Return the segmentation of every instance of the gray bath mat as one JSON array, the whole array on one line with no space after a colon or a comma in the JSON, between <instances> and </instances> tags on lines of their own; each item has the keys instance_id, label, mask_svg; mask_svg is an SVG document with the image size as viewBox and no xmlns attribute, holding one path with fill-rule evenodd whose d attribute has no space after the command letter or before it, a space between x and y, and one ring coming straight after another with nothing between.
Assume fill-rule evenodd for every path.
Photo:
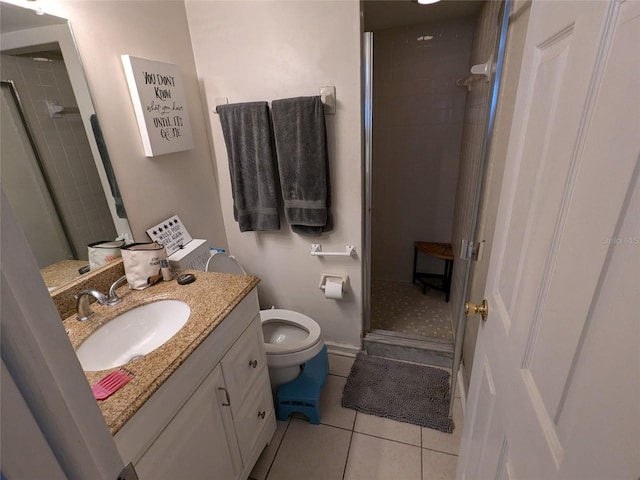
<instances>
[{"instance_id":1,"label":"gray bath mat","mask_svg":"<svg viewBox=\"0 0 640 480\"><path fill-rule=\"evenodd\" d=\"M453 420L449 418L448 413L450 394L449 379L450 375L447 371L427 366L407 363L359 353L356 358L343 391L342 406L365 413L434 429L450 434L454 428Z\"/></svg>"}]
</instances>

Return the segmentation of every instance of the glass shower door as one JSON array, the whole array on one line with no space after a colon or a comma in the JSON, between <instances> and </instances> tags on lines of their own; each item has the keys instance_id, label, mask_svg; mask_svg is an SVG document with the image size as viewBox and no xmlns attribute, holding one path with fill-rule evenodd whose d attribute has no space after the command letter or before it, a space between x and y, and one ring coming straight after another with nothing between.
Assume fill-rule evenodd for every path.
<instances>
[{"instance_id":1,"label":"glass shower door","mask_svg":"<svg viewBox=\"0 0 640 480\"><path fill-rule=\"evenodd\" d=\"M1 121L1 138L0 155L2 159L0 177L3 189L33 250L40 268L53 264L61 260L73 258L73 254L63 225L60 219L46 179L41 169L37 150L24 116L18 95L13 82L2 80Z\"/></svg>"}]
</instances>

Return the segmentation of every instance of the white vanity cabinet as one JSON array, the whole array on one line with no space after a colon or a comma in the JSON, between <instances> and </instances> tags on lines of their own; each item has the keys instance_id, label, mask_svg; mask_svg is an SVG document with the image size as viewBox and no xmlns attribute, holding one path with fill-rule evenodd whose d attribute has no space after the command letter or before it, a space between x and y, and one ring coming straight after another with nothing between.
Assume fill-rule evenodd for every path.
<instances>
[{"instance_id":1,"label":"white vanity cabinet","mask_svg":"<svg viewBox=\"0 0 640 480\"><path fill-rule=\"evenodd\" d=\"M192 480L205 479L234 480L247 478L261 452L274 434L276 425L256 294L254 289L201 344L122 428L114 438L125 463L132 461L141 480L156 480L182 478Z\"/></svg>"},{"instance_id":2,"label":"white vanity cabinet","mask_svg":"<svg viewBox=\"0 0 640 480\"><path fill-rule=\"evenodd\" d=\"M254 433L261 430L263 425L271 417L275 418L273 402L269 379L261 323L258 315L257 322L252 323L226 354L220 362L225 383L223 393L228 397L226 403L230 410L243 464L250 462L252 455L257 448L256 442L260 439Z\"/></svg>"},{"instance_id":3,"label":"white vanity cabinet","mask_svg":"<svg viewBox=\"0 0 640 480\"><path fill-rule=\"evenodd\" d=\"M218 385L224 385L220 366L217 366L185 404L144 454L134 465L140 479L182 479L210 478L233 479L238 477L238 472L233 460L232 449L234 438L226 434L223 419L224 413L217 396ZM210 474L215 471L215 476Z\"/></svg>"}]
</instances>

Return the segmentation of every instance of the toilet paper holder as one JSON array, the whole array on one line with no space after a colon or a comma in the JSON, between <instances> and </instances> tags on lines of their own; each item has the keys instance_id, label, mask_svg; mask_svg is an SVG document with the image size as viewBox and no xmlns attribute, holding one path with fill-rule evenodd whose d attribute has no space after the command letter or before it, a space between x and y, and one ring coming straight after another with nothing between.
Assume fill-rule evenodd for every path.
<instances>
[{"instance_id":1,"label":"toilet paper holder","mask_svg":"<svg viewBox=\"0 0 640 480\"><path fill-rule=\"evenodd\" d=\"M329 273L323 273L320 280L319 287L324 292L326 285L327 280L338 280L342 282L343 286L343 293L347 290L348 281L349 279L348 275L337 274Z\"/></svg>"}]
</instances>

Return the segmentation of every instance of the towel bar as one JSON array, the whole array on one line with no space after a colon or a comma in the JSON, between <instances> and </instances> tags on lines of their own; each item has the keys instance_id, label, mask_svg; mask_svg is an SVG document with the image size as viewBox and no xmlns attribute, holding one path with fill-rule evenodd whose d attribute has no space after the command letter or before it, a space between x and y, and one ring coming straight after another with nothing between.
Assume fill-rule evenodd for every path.
<instances>
[{"instance_id":1,"label":"towel bar","mask_svg":"<svg viewBox=\"0 0 640 480\"><path fill-rule=\"evenodd\" d=\"M311 244L311 255L314 256L355 256L356 250L354 246L346 245L344 252L323 252L321 244Z\"/></svg>"},{"instance_id":2,"label":"towel bar","mask_svg":"<svg viewBox=\"0 0 640 480\"><path fill-rule=\"evenodd\" d=\"M336 110L336 97L335 86L329 85L320 88L320 94L321 100L324 106L324 111L325 115L331 115L335 114ZM217 107L221 105L225 105L229 103L228 97L215 97L214 100L215 107L213 110L213 114L218 114Z\"/></svg>"}]
</instances>

